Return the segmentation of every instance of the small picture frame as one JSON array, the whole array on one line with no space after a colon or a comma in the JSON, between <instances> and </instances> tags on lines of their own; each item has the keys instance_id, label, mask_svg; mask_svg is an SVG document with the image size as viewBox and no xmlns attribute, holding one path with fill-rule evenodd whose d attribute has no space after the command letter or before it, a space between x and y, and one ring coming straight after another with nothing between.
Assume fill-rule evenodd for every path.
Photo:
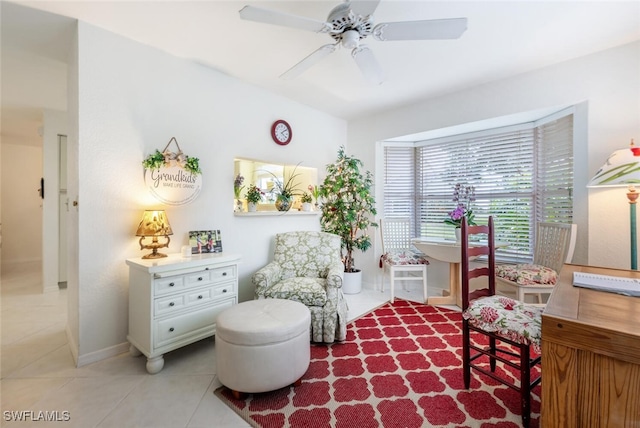
<instances>
[{"instance_id":1,"label":"small picture frame","mask_svg":"<svg viewBox=\"0 0 640 428\"><path fill-rule=\"evenodd\" d=\"M203 231L189 231L189 244L191 248L191 254L220 253L222 252L222 243L220 230L207 230Z\"/></svg>"}]
</instances>

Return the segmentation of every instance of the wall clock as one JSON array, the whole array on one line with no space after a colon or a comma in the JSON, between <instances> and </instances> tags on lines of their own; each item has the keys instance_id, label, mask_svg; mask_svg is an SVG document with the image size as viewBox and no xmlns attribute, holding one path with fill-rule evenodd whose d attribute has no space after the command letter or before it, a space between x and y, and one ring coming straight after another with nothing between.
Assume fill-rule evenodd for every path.
<instances>
[{"instance_id":1,"label":"wall clock","mask_svg":"<svg viewBox=\"0 0 640 428\"><path fill-rule=\"evenodd\" d=\"M273 124L271 128L271 134L272 138L277 144L281 145L285 145L289 144L292 138L292 130L290 125L286 121L282 120L276 120Z\"/></svg>"}]
</instances>

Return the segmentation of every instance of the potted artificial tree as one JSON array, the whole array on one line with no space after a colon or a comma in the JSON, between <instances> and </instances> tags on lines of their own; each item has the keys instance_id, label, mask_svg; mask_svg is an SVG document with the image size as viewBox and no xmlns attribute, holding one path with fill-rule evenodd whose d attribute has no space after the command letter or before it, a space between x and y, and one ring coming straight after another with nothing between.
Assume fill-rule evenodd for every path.
<instances>
[{"instance_id":1,"label":"potted artificial tree","mask_svg":"<svg viewBox=\"0 0 640 428\"><path fill-rule=\"evenodd\" d=\"M371 219L376 213L374 197L371 192L373 184L372 174L367 170L364 174L359 170L363 162L345 154L344 147L340 147L337 159L335 163L327 165L327 175L320 187L320 194L322 201L321 227L323 231L335 234L342 238L341 256L344 266L345 278L343 286L343 293L354 294L361 291L361 270L354 266L353 251L357 250L366 251L371 245L371 238L367 233L370 226L378 226Z\"/></svg>"}]
</instances>

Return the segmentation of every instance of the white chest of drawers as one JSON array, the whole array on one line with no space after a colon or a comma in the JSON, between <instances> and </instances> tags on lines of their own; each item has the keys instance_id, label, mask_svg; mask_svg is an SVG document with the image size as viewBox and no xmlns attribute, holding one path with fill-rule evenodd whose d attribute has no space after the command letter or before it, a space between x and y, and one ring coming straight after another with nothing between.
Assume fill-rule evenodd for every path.
<instances>
[{"instance_id":1,"label":"white chest of drawers","mask_svg":"<svg viewBox=\"0 0 640 428\"><path fill-rule=\"evenodd\" d=\"M147 358L146 370L152 374L160 372L164 365L163 354L215 334L215 321L218 314L225 309L237 303L238 287L238 270L239 256L218 253L198 255L183 259L180 254L172 254L165 258L151 260L139 258L126 260L129 267L129 333L127 338L130 343L130 354L135 355L144 354Z\"/></svg>"}]
</instances>

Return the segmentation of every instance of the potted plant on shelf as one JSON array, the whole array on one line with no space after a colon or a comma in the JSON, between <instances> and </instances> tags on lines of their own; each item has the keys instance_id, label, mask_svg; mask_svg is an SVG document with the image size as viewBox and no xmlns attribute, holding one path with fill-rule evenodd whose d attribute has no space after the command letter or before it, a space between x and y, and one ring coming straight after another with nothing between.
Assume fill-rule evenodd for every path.
<instances>
[{"instance_id":1,"label":"potted plant on shelf","mask_svg":"<svg viewBox=\"0 0 640 428\"><path fill-rule=\"evenodd\" d=\"M308 193L304 192L301 197L302 207L302 211L311 211L312 196Z\"/></svg>"},{"instance_id":2,"label":"potted plant on shelf","mask_svg":"<svg viewBox=\"0 0 640 428\"><path fill-rule=\"evenodd\" d=\"M253 212L257 211L257 205L261 200L264 194L261 189L258 188L255 184L251 184L248 189L246 195L246 199L248 203L248 211Z\"/></svg>"},{"instance_id":3,"label":"potted plant on shelf","mask_svg":"<svg viewBox=\"0 0 640 428\"><path fill-rule=\"evenodd\" d=\"M275 206L278 211L288 211L292 205L294 196L298 195L297 188L298 184L294 182L294 179L301 174L296 174L296 170L300 163L296 164L296 165L291 173L287 178L286 172L283 168L283 175L282 179L275 176L272 172L268 171L267 172L274 177L274 186L271 191L276 197Z\"/></svg>"},{"instance_id":4,"label":"potted plant on shelf","mask_svg":"<svg viewBox=\"0 0 640 428\"><path fill-rule=\"evenodd\" d=\"M376 215L375 202L372 192L373 180L372 174L368 171L363 174L360 170L363 164L360 160L345 154L344 147L340 147L337 159L335 163L327 165L327 175L320 187L320 194L322 201L321 227L323 231L335 234L342 238L341 257L344 265L345 279L343 286L343 291L348 294L358 293L361 289L361 270L355 267L353 255L354 250L366 251L371 245L371 238L368 234L368 227L377 227L376 223L372 221L371 217ZM350 282L354 275L355 283Z\"/></svg>"},{"instance_id":5,"label":"potted plant on shelf","mask_svg":"<svg viewBox=\"0 0 640 428\"><path fill-rule=\"evenodd\" d=\"M315 209L317 210L319 209L319 205L320 189L318 185L310 185L309 184L308 189L311 194L311 195L315 201Z\"/></svg>"},{"instance_id":6,"label":"potted plant on shelf","mask_svg":"<svg viewBox=\"0 0 640 428\"><path fill-rule=\"evenodd\" d=\"M234 180L234 212L243 212L243 203L241 199L240 200L242 189L244 188L243 184L244 178L239 172Z\"/></svg>"}]
</instances>

